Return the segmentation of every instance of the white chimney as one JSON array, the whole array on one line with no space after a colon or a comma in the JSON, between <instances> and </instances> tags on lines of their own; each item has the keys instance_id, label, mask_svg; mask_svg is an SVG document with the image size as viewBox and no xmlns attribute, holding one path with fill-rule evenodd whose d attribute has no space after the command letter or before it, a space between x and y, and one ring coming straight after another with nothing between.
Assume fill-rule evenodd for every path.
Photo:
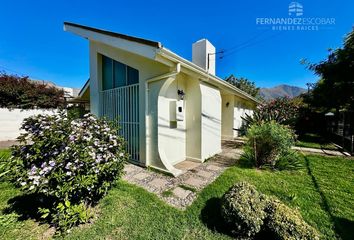
<instances>
[{"instance_id":1,"label":"white chimney","mask_svg":"<svg viewBox=\"0 0 354 240\"><path fill-rule=\"evenodd\" d=\"M216 50L214 46L206 39L202 39L192 44L192 62L206 70L209 73L215 75L215 65L216 53L215 55Z\"/></svg>"}]
</instances>

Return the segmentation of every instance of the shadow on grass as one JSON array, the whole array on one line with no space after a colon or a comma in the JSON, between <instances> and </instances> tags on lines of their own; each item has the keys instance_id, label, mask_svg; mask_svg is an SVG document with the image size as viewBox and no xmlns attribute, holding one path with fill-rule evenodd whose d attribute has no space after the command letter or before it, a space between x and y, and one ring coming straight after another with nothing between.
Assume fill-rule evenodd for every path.
<instances>
[{"instance_id":1,"label":"shadow on grass","mask_svg":"<svg viewBox=\"0 0 354 240\"><path fill-rule=\"evenodd\" d=\"M23 220L32 219L39 221L43 219L40 218L41 214L38 213L38 209L39 207L44 208L49 208L53 202L53 199L52 199L40 194L26 194L28 195L23 195L17 196L13 198L8 201L8 205L3 211L4 215L5 214L15 213L19 215L19 220Z\"/></svg>"},{"instance_id":2,"label":"shadow on grass","mask_svg":"<svg viewBox=\"0 0 354 240\"><path fill-rule=\"evenodd\" d=\"M322 204L321 208L325 211L327 212L330 217L332 223L333 223L336 234L342 239L345 240L350 240L354 239L354 234L351 229L354 229L354 222L350 220L342 218L337 217L332 214L327 198L321 189L316 178L313 174L308 157L304 156L305 157L305 161L308 174L311 178L314 186L316 190L319 194L321 198Z\"/></svg>"},{"instance_id":3,"label":"shadow on grass","mask_svg":"<svg viewBox=\"0 0 354 240\"><path fill-rule=\"evenodd\" d=\"M202 210L201 213L201 219L204 224L210 229L226 235L232 236L231 231L231 229L225 224L221 215L221 199L219 198L212 198L207 201L205 206Z\"/></svg>"}]
</instances>

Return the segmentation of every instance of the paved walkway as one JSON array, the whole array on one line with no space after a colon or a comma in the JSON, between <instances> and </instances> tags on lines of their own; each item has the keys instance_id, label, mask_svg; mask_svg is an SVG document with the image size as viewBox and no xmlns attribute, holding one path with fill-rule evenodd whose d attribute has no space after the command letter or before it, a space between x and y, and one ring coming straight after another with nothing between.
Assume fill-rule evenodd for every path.
<instances>
[{"instance_id":1,"label":"paved walkway","mask_svg":"<svg viewBox=\"0 0 354 240\"><path fill-rule=\"evenodd\" d=\"M304 152L308 152L310 153L326 155L331 156L350 156L350 154L348 154L348 155L340 151L333 150L319 149L313 148L309 148L293 146L292 149Z\"/></svg>"},{"instance_id":2,"label":"paved walkway","mask_svg":"<svg viewBox=\"0 0 354 240\"><path fill-rule=\"evenodd\" d=\"M0 141L0 149L6 149L17 143L17 141L15 140L9 140L7 141Z\"/></svg>"},{"instance_id":3,"label":"paved walkway","mask_svg":"<svg viewBox=\"0 0 354 240\"><path fill-rule=\"evenodd\" d=\"M131 164L127 164L125 167L125 174L122 179L142 187L148 191L154 193L170 205L183 209L192 204L196 197L198 192L212 182L223 172L237 161L242 153L241 148L236 148L238 144L237 142L231 142L229 141L223 144L223 151L209 160L203 163L199 163L188 160L176 165L177 168L188 170L184 173L177 177L169 176L151 171L141 167Z\"/></svg>"}]
</instances>

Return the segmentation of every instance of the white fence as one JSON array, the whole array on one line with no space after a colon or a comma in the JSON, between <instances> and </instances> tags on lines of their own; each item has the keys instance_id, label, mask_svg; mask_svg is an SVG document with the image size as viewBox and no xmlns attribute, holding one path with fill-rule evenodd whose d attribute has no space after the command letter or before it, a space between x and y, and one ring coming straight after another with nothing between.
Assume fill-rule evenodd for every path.
<instances>
[{"instance_id":1,"label":"white fence","mask_svg":"<svg viewBox=\"0 0 354 240\"><path fill-rule=\"evenodd\" d=\"M57 110L46 110L42 109L28 110L16 109L10 110L6 108L0 108L0 141L15 140L20 134L21 133L20 128L21 125L23 120L28 117L31 116L39 114L53 114L57 112Z\"/></svg>"}]
</instances>

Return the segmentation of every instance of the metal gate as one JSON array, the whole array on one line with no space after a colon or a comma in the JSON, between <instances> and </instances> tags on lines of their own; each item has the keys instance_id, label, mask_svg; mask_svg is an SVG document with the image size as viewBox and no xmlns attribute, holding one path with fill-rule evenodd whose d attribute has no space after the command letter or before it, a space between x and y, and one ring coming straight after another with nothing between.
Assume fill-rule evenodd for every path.
<instances>
[{"instance_id":1,"label":"metal gate","mask_svg":"<svg viewBox=\"0 0 354 240\"><path fill-rule=\"evenodd\" d=\"M132 161L139 162L139 94L139 84L130 85L122 87L106 90L100 92L100 101L101 105L100 110L100 116L103 116L110 120L117 120L119 127L119 134L124 137L124 138L127 143L126 149L129 154Z\"/></svg>"}]
</instances>

